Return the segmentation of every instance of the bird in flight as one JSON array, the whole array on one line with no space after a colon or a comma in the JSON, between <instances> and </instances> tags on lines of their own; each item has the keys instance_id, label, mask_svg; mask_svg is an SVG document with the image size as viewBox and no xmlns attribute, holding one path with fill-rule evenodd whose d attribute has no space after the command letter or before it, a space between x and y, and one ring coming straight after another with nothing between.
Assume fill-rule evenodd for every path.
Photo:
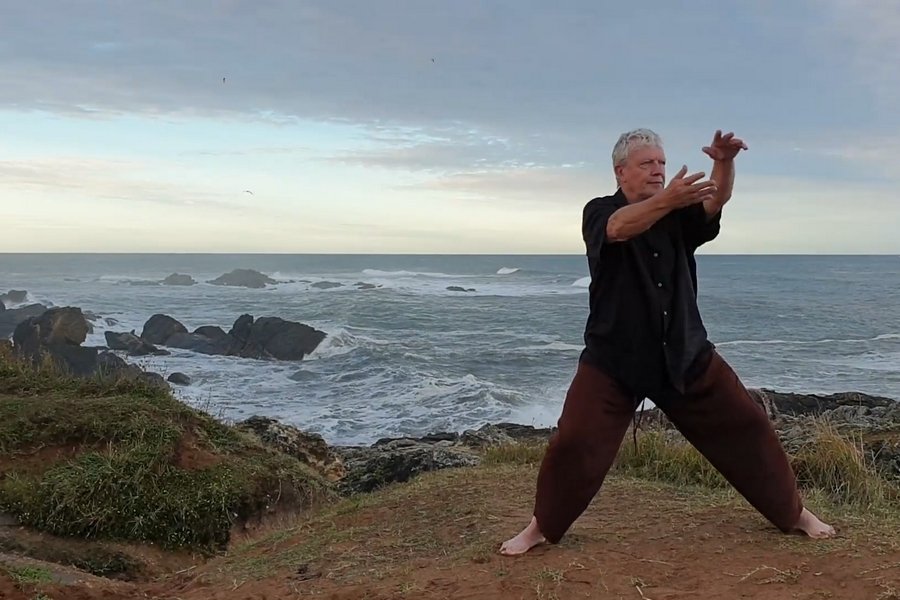
<instances>
[{"instance_id":1,"label":"bird in flight","mask_svg":"<svg viewBox=\"0 0 900 600\"><path fill-rule=\"evenodd\" d=\"M254 195L252 191L248 190L245 190L242 192L247 193L251 195Z\"/></svg>"},{"instance_id":2,"label":"bird in flight","mask_svg":"<svg viewBox=\"0 0 900 600\"><path fill-rule=\"evenodd\" d=\"M223 77L222 82L223 80L223 85L226 81L226 77Z\"/></svg>"}]
</instances>

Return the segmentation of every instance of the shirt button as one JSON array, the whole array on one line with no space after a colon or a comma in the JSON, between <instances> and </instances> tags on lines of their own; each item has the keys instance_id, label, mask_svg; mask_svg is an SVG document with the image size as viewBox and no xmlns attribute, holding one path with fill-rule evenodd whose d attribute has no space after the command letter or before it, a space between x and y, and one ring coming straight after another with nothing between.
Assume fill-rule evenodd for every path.
<instances>
[{"instance_id":1,"label":"shirt button","mask_svg":"<svg viewBox=\"0 0 900 600\"><path fill-rule=\"evenodd\" d=\"M664 340L662 343L663 346L666 346L667 344L666 340L665 342Z\"/></svg>"},{"instance_id":2,"label":"shirt button","mask_svg":"<svg viewBox=\"0 0 900 600\"><path fill-rule=\"evenodd\" d=\"M663 284L661 283L663 282L658 282L657 285L660 289L661 288Z\"/></svg>"},{"instance_id":3,"label":"shirt button","mask_svg":"<svg viewBox=\"0 0 900 600\"><path fill-rule=\"evenodd\" d=\"M655 258L659 256L659 253L657 252L653 252L653 257Z\"/></svg>"},{"instance_id":4,"label":"shirt button","mask_svg":"<svg viewBox=\"0 0 900 600\"><path fill-rule=\"evenodd\" d=\"M664 316L667 316L668 315L667 311L664 310L663 313Z\"/></svg>"}]
</instances>

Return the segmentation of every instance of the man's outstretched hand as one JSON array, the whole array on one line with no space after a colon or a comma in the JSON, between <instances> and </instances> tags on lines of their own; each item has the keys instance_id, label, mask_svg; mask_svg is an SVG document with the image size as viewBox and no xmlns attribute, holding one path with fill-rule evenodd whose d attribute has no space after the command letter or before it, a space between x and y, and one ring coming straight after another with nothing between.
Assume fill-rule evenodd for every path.
<instances>
[{"instance_id":1,"label":"man's outstretched hand","mask_svg":"<svg viewBox=\"0 0 900 600\"><path fill-rule=\"evenodd\" d=\"M729 132L723 135L721 130L716 130L711 146L702 147L703 152L709 156L715 161L732 161L740 151L748 149L747 145L741 139L734 137L734 132Z\"/></svg>"},{"instance_id":2,"label":"man's outstretched hand","mask_svg":"<svg viewBox=\"0 0 900 600\"><path fill-rule=\"evenodd\" d=\"M679 208L713 199L717 191L715 182L708 179L704 180L705 173L701 172L687 175L687 166L683 166L667 185L663 193L667 195L670 206Z\"/></svg>"}]
</instances>

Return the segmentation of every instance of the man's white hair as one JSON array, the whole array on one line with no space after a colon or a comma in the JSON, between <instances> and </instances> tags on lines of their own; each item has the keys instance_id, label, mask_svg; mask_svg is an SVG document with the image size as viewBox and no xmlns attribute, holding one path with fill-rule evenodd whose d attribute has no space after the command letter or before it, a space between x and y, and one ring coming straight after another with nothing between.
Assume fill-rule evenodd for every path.
<instances>
[{"instance_id":1,"label":"man's white hair","mask_svg":"<svg viewBox=\"0 0 900 600\"><path fill-rule=\"evenodd\" d=\"M663 148L663 143L661 137L650 129L640 128L622 134L615 145L612 154L613 167L615 167L625 162L633 149L645 146L649 146Z\"/></svg>"}]
</instances>

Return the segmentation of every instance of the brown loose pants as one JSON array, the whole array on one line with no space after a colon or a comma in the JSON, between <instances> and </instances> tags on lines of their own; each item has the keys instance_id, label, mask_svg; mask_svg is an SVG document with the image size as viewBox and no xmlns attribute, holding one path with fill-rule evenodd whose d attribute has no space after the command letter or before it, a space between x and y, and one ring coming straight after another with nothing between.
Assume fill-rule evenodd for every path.
<instances>
[{"instance_id":1,"label":"brown loose pants","mask_svg":"<svg viewBox=\"0 0 900 600\"><path fill-rule=\"evenodd\" d=\"M782 531L788 532L798 521L802 508L795 477L788 459L766 414L753 400L731 367L715 351L708 367L679 397L653 400L676 427L757 510ZM539 471L534 513L543 536L552 543L557 543L598 492L612 464L635 411L634 398L613 379L589 364L581 363L568 391L557 431L551 439Z\"/></svg>"}]
</instances>

